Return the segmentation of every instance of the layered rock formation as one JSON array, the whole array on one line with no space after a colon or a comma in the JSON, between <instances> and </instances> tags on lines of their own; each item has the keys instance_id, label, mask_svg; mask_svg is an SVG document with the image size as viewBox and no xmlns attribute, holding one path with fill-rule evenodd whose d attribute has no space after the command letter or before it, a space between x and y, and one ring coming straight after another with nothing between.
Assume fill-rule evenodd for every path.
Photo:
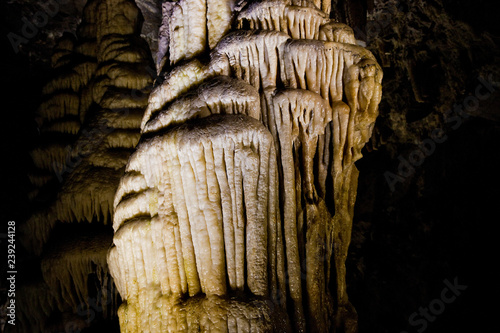
<instances>
[{"instance_id":1,"label":"layered rock formation","mask_svg":"<svg viewBox=\"0 0 500 333\"><path fill-rule=\"evenodd\" d=\"M48 328L49 322L71 313L70 319L59 319L63 326L81 322L88 326L90 312L98 308L100 317L116 316L117 295L108 271L106 255L113 234L108 223L111 219L114 194L126 163L140 136L140 123L152 84L153 64L147 44L140 38L141 13L133 1L111 0L92 0L87 3L76 37L65 37L60 40L53 56L54 77L44 86L45 101L39 106L39 113L42 145L31 153L38 170L32 176L33 183L40 187L40 192L57 190L55 197L36 211L21 227L23 244L32 255L39 258L42 281L38 285L46 288L43 311L33 310L28 303L18 310L30 319L18 327L22 331L56 331L57 327ZM72 228L66 228L65 224L73 224Z\"/></svg>"},{"instance_id":2,"label":"layered rock formation","mask_svg":"<svg viewBox=\"0 0 500 333\"><path fill-rule=\"evenodd\" d=\"M241 7L228 2L187 0L164 4L164 18L160 33L158 70L161 79L151 94L141 123L142 139L128 163L115 196L113 226L116 235L107 260L123 302L119 311L121 331L126 332L147 331L151 332L205 330L240 331L356 331L356 316L346 295L345 262L349 242L358 175L354 162L361 157L361 149L371 134L381 96L382 72L371 53L356 44L351 28L329 20L330 2L286 1L259 1Z\"/></svg>"}]
</instances>

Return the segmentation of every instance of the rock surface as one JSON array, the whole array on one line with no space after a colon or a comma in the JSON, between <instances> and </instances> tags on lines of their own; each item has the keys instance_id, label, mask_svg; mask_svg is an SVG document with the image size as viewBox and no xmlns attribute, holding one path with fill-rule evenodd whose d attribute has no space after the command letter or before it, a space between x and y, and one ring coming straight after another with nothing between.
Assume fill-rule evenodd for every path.
<instances>
[{"instance_id":1,"label":"rock surface","mask_svg":"<svg viewBox=\"0 0 500 333\"><path fill-rule=\"evenodd\" d=\"M356 164L361 171L353 234L353 240L347 262L348 291L359 315L360 331L379 332L413 330L408 321L410 315L439 295L445 278L452 280L457 274L470 288L434 322L429 323L427 331L476 331L481 327L486 331L495 316L490 307L475 307L486 301L485 295L496 295L495 283L497 277L482 264L494 261L494 233L484 232L476 225L488 222L497 197L498 179L495 175L499 165L490 157L498 138L498 98L496 92L483 101L471 117L448 120L440 115L449 108L441 105L460 104L480 85L479 74L494 83L499 81L497 76L488 77L498 71L498 33L493 2L464 0L423 2L395 1L338 1L332 3L341 21L349 23L358 39L365 41L384 69L384 89L379 118L370 143L363 152L365 158ZM6 203L2 219L22 221L29 217L34 205L45 206L51 192L40 193L35 202L28 200L27 195L32 189L27 174L33 171L28 153L38 141L37 123L27 121L40 104L39 96L47 79L55 40L65 32L74 32L80 20L84 3L70 1L57 17L53 18L25 43L19 53L15 53L10 42L5 38L8 61L2 65L10 84L4 91L7 98L6 113L8 127L3 132L2 149L13 162L6 164L6 191L2 191L2 200ZM28 280L39 275L40 262L19 250L18 256L20 272L18 279L26 293L19 294L19 304L28 304L49 314L52 310L41 290L46 290L46 285ZM387 170L397 175L401 157L407 160L410 154L436 128L444 129L448 139L436 145L436 149L405 181L395 183L397 191L392 191L384 175ZM13 32L22 36L23 15L30 20L42 5L34 1L16 1L2 1L3 35ZM413 86L408 78L411 66L416 67L418 89L423 90L423 103L415 102ZM84 327L87 315L65 314L51 318L55 321L79 323ZM113 326L95 317L92 332L118 330L117 325ZM19 311L18 322L34 321L34 327L43 323L32 315L24 317ZM152 3L151 18L159 20L160 9ZM64 331L64 326L52 325L55 332ZM413 41L410 36L421 36ZM486 190L482 184L490 184Z\"/></svg>"}]
</instances>

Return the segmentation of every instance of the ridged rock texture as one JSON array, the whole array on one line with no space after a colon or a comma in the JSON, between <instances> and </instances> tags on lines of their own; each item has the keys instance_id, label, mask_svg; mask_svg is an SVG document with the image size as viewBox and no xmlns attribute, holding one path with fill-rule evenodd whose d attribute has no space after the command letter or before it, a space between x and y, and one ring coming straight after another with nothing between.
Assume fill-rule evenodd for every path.
<instances>
[{"instance_id":1,"label":"ridged rock texture","mask_svg":"<svg viewBox=\"0 0 500 333\"><path fill-rule=\"evenodd\" d=\"M21 321L17 329L21 332L53 332L86 327L96 315L106 318L116 316L118 295L109 274L106 259L108 249L112 242L111 220L114 195L128 159L140 137L140 125L153 81L154 66L147 43L140 38L141 14L133 0L90 0L85 6L82 21L75 36L65 35L58 43L52 58L53 76L43 88L44 100L39 108L40 144L31 154L36 169L31 176L32 182L39 188L32 193L34 205L46 193L55 191L56 195L42 205L21 227L21 242L41 263L41 280L20 289L21 297L30 297L30 288L46 289L38 294L40 299L20 303L18 311ZM51 327L49 322L59 322L63 327ZM34 304L42 304L40 308L33 309Z\"/></svg>"},{"instance_id":2,"label":"ridged rock texture","mask_svg":"<svg viewBox=\"0 0 500 333\"><path fill-rule=\"evenodd\" d=\"M122 332L164 332L217 331L240 332L356 332L356 314L346 295L345 264L350 237L358 174L354 162L362 157L361 150L371 135L381 97L382 70L370 52L357 45L351 27L330 20L330 1L258 1L248 4L217 0L182 0L164 3L156 58L158 77L141 122L141 139L125 168L114 198L113 245L108 254L109 269L123 301L118 313Z\"/></svg>"}]
</instances>

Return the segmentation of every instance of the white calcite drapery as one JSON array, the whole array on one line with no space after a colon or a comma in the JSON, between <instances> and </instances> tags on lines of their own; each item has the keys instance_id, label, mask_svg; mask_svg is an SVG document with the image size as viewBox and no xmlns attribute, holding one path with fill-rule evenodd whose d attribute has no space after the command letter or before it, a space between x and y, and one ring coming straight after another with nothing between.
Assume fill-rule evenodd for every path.
<instances>
[{"instance_id":1,"label":"white calcite drapery","mask_svg":"<svg viewBox=\"0 0 500 333\"><path fill-rule=\"evenodd\" d=\"M111 273L124 301L119 310L121 331L126 332L149 332L209 330L237 332L259 331L356 331L356 318L346 293L345 264L349 243L358 172L354 164L361 156L361 149L370 136L378 111L381 94L382 71L370 52L357 45L351 28L329 19L330 3L318 1L256 1L249 5L213 0L182 0L164 3L164 18L160 33L158 71L167 70L162 82L152 91L141 123L142 139L128 163L115 195L113 226L116 235L108 256Z\"/></svg>"}]
</instances>

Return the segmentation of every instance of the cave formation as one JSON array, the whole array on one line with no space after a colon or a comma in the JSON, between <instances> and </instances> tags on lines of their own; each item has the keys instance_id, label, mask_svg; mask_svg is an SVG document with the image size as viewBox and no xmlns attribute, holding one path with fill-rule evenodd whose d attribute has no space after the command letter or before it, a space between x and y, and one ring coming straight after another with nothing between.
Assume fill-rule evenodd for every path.
<instances>
[{"instance_id":1,"label":"cave formation","mask_svg":"<svg viewBox=\"0 0 500 333\"><path fill-rule=\"evenodd\" d=\"M112 321L113 331L181 331L186 330L356 332L357 315L347 296L346 264L356 197L358 173L356 164L367 141L371 150L375 140L384 140L380 125L372 136L380 100L382 71L376 59L394 76L392 48L422 41L411 27L401 44L375 38L371 46L377 57L365 48L358 31L366 24L365 7L378 6L385 2L339 1L313 3L306 1L253 1L249 3L186 1L163 3L154 19L141 3L130 0L90 0L83 8L80 22L73 33L62 34L52 51L50 79L45 80L36 114L37 142L30 150L33 166L29 171L31 212L19 227L19 244L26 248L28 260L40 273L19 283L16 332L47 332L104 331ZM408 90L420 107L456 97L455 85L442 88L439 97L432 82L424 85L425 75L437 75L428 51L401 54L410 57L402 63L408 74ZM422 128L401 125L404 120L393 113L383 114L382 123L395 131L400 142L415 142L440 122L431 112ZM458 48L477 38L463 25L454 27L463 34ZM385 98L392 107L408 96L396 94ZM410 123L417 112L410 106L406 119ZM461 71L445 73L460 82ZM421 32L429 27L425 17L421 20ZM145 37L144 26L154 32ZM391 83L389 92L399 91ZM430 18L437 14L423 10Z\"/></svg>"},{"instance_id":2,"label":"cave formation","mask_svg":"<svg viewBox=\"0 0 500 333\"><path fill-rule=\"evenodd\" d=\"M118 291L122 301L118 313L122 332L215 330L230 331L356 331L356 314L346 295L345 262L349 244L358 173L354 164L361 156L361 149L371 136L381 97L382 70L371 53L357 44L351 27L330 19L330 2L257 1L248 4L219 1L163 2L157 52L153 57L146 42L140 36L143 16L133 0L91 0L85 5L76 36L65 35L57 41L52 58L53 76L43 88L43 100L37 111L42 143L31 152L36 171L30 174L35 196L56 178L63 183L48 206L39 208L22 226L25 248L41 258L42 277L47 289L42 314L30 317L33 326L43 326L44 316L54 308L63 313L89 307L89 283L94 282L104 318L116 313ZM54 241L55 224L74 223L108 224L112 218L114 237L108 256L109 236L97 229ZM152 86L156 71L162 79Z\"/></svg>"}]
</instances>

